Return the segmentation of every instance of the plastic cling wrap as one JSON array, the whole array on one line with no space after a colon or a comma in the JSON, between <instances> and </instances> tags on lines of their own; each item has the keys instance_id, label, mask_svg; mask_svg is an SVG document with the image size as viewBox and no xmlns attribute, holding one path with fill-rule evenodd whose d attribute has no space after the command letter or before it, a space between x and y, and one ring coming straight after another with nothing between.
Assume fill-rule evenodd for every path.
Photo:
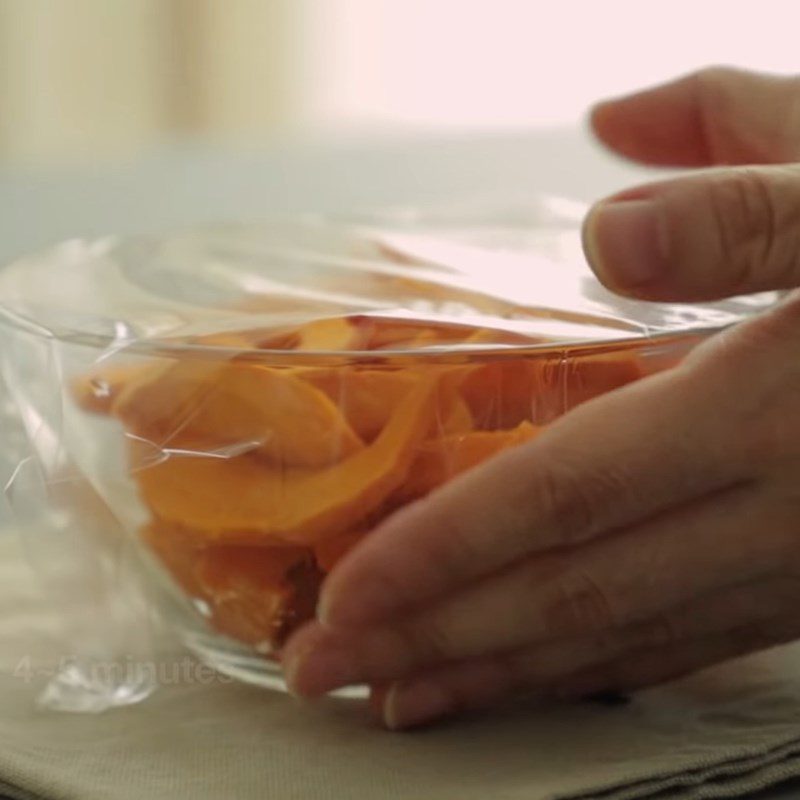
<instances>
[{"instance_id":1,"label":"plastic cling wrap","mask_svg":"<svg viewBox=\"0 0 800 800\"><path fill-rule=\"evenodd\" d=\"M142 699L159 683L152 670L101 669L97 666L154 663L165 641L176 641L222 673L265 685L280 685L275 659L290 632L314 615L319 588L336 563L394 511L502 452L535 440L543 428L579 404L674 365L703 337L769 305L775 298L765 294L702 306L643 304L615 297L598 285L580 255L578 226L582 209L562 201L537 201L512 208L396 213L351 220L289 219L259 226L210 227L150 240L73 241L0 270L0 330L3 379L25 432L26 451L12 470L6 493L42 584L60 609L66 658L42 699L53 707L93 711Z\"/></svg>"}]
</instances>

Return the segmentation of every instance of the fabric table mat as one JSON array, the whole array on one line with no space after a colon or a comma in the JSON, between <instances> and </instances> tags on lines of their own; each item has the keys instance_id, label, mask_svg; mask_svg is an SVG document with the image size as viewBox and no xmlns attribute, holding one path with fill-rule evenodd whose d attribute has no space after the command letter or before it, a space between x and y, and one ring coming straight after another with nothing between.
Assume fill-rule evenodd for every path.
<instances>
[{"instance_id":1,"label":"fabric table mat","mask_svg":"<svg viewBox=\"0 0 800 800\"><path fill-rule=\"evenodd\" d=\"M173 678L141 704L96 714L54 712L37 707L36 699L60 657L57 630L14 536L0 533L0 795L18 800L173 800L181 797L295 800L327 800L331 798L398 800L530 800L589 797L610 800L736 797L800 774L800 646L791 646L735 662L637 696L631 703L612 707L590 704L537 709L522 704L414 733L392 734L375 727L361 703L339 700L305 704L285 695L237 683L197 667L187 656L173 656Z\"/></svg>"}]
</instances>

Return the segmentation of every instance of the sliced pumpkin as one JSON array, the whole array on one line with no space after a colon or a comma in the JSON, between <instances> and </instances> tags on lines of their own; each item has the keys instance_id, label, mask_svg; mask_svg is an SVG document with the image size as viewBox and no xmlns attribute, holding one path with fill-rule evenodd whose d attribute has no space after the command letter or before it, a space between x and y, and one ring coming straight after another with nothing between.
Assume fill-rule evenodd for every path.
<instances>
[{"instance_id":1,"label":"sliced pumpkin","mask_svg":"<svg viewBox=\"0 0 800 800\"><path fill-rule=\"evenodd\" d=\"M587 400L623 386L642 377L645 373L634 351L614 353L603 353L582 355L560 354L522 359L501 359L471 369L461 382L461 391L470 408L477 427L487 430L508 429L527 419L538 425L547 424Z\"/></svg>"},{"instance_id":2,"label":"sliced pumpkin","mask_svg":"<svg viewBox=\"0 0 800 800\"><path fill-rule=\"evenodd\" d=\"M386 370L337 367L339 368L302 368L297 371L298 376L325 392L342 412L353 429L365 441L370 442L380 433L401 401L419 379L419 374L411 368L399 370ZM449 370L439 370L436 377L434 427L435 431L454 432L470 430L473 426L469 408L458 393L458 381L449 380Z\"/></svg>"},{"instance_id":3,"label":"sliced pumpkin","mask_svg":"<svg viewBox=\"0 0 800 800\"><path fill-rule=\"evenodd\" d=\"M309 550L299 548L230 547L212 547L203 551L195 569L196 575L210 605L213 625L223 633L266 650L281 642L287 631L313 615L320 580L302 583L315 574L316 570Z\"/></svg>"},{"instance_id":4,"label":"sliced pumpkin","mask_svg":"<svg viewBox=\"0 0 800 800\"><path fill-rule=\"evenodd\" d=\"M644 376L644 371L635 351L624 351L616 353L602 353L543 360L539 362L535 421L544 425L586 401L621 387Z\"/></svg>"},{"instance_id":5,"label":"sliced pumpkin","mask_svg":"<svg viewBox=\"0 0 800 800\"><path fill-rule=\"evenodd\" d=\"M449 412L442 422L442 434L462 434L474 430L474 421L469 407L464 399L460 396L456 395L453 401Z\"/></svg>"},{"instance_id":6,"label":"sliced pumpkin","mask_svg":"<svg viewBox=\"0 0 800 800\"><path fill-rule=\"evenodd\" d=\"M339 367L335 368L311 368L298 371L298 376L326 394L343 414L354 431L366 442L372 441L384 428L397 406L415 384L415 376L403 371L388 371Z\"/></svg>"},{"instance_id":7,"label":"sliced pumpkin","mask_svg":"<svg viewBox=\"0 0 800 800\"><path fill-rule=\"evenodd\" d=\"M529 336L520 333L499 329L482 327L475 330L464 342L471 345L480 344L530 345L532 346L545 341L540 337Z\"/></svg>"},{"instance_id":8,"label":"sliced pumpkin","mask_svg":"<svg viewBox=\"0 0 800 800\"><path fill-rule=\"evenodd\" d=\"M169 522L205 532L210 542L261 542L273 538L296 544L310 544L349 529L380 505L403 481L419 444L432 425L434 381L421 379L397 408L390 421L372 445L331 467L319 471L280 469L246 455L227 458L173 456L135 473L143 498L155 515Z\"/></svg>"},{"instance_id":9,"label":"sliced pumpkin","mask_svg":"<svg viewBox=\"0 0 800 800\"><path fill-rule=\"evenodd\" d=\"M305 548L289 547L206 546L202 537L191 531L157 522L142 530L142 536L176 581L192 598L205 602L212 625L220 632L251 644L271 646L280 640L289 627L310 616L315 606L319 577L307 586L303 581L303 575L316 573L311 552Z\"/></svg>"},{"instance_id":10,"label":"sliced pumpkin","mask_svg":"<svg viewBox=\"0 0 800 800\"><path fill-rule=\"evenodd\" d=\"M541 430L525 421L514 429L505 431L475 431L464 434L453 434L425 442L421 446L409 472L408 478L396 494L397 499L408 501L421 497L455 477L510 447L516 446L533 439Z\"/></svg>"},{"instance_id":11,"label":"sliced pumpkin","mask_svg":"<svg viewBox=\"0 0 800 800\"><path fill-rule=\"evenodd\" d=\"M352 317L354 324L361 328L366 339L368 350L409 349L461 341L468 337L472 329L468 326L427 320L420 320L375 316Z\"/></svg>"},{"instance_id":12,"label":"sliced pumpkin","mask_svg":"<svg viewBox=\"0 0 800 800\"><path fill-rule=\"evenodd\" d=\"M350 317L332 317L313 321L298 328L297 333L299 340L295 349L310 351L348 351L365 349L365 340L364 333L358 325L354 323Z\"/></svg>"},{"instance_id":13,"label":"sliced pumpkin","mask_svg":"<svg viewBox=\"0 0 800 800\"><path fill-rule=\"evenodd\" d=\"M469 407L476 427L485 430L510 429L525 421L533 421L539 383L539 363L531 359L514 358L497 360L472 368L461 374L460 390Z\"/></svg>"},{"instance_id":14,"label":"sliced pumpkin","mask_svg":"<svg viewBox=\"0 0 800 800\"><path fill-rule=\"evenodd\" d=\"M166 450L186 450L198 452L217 452L226 447L256 450L281 467L325 467L362 449L362 443L332 401L322 392L295 377L291 371L238 362L187 362L169 365L151 377L127 387L113 404L113 411L123 422L130 434L149 441Z\"/></svg>"}]
</instances>

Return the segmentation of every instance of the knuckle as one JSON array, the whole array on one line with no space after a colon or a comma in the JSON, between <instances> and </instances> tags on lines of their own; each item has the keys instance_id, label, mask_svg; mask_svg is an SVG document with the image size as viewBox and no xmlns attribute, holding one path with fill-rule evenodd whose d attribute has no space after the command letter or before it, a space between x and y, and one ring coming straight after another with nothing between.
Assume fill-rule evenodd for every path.
<instances>
[{"instance_id":1,"label":"knuckle","mask_svg":"<svg viewBox=\"0 0 800 800\"><path fill-rule=\"evenodd\" d=\"M744 167L711 176L707 184L707 195L712 223L715 233L720 263L729 271L729 289L732 293L751 291L761 288L780 288L800 279L800 193L793 187L788 191L782 191L789 182L781 178L796 180L793 174L789 175L786 168L759 169Z\"/></svg>"},{"instance_id":2,"label":"knuckle","mask_svg":"<svg viewBox=\"0 0 800 800\"><path fill-rule=\"evenodd\" d=\"M733 270L734 288L746 285L755 261L755 243L762 238L770 246L775 234L774 223L775 212L769 194L758 172L743 168L713 176L707 185L709 206L721 258Z\"/></svg>"},{"instance_id":3,"label":"knuckle","mask_svg":"<svg viewBox=\"0 0 800 800\"><path fill-rule=\"evenodd\" d=\"M739 70L727 66L711 65L694 73L693 78L694 102L702 132L712 161L716 163L724 160L723 156L726 146L716 132L718 127L714 120L727 118L730 109L732 93L741 80L741 74Z\"/></svg>"},{"instance_id":4,"label":"knuckle","mask_svg":"<svg viewBox=\"0 0 800 800\"><path fill-rule=\"evenodd\" d=\"M543 622L547 636L556 639L572 636L599 633L620 628L622 621L612 602L609 592L586 569L572 569L560 576L550 588L550 597L546 603L543 614Z\"/></svg>"},{"instance_id":5,"label":"knuckle","mask_svg":"<svg viewBox=\"0 0 800 800\"><path fill-rule=\"evenodd\" d=\"M694 86L694 92L698 107L703 111L712 113L720 110L730 93L732 85L736 83L739 77L739 71L726 65L712 64L698 70L693 74Z\"/></svg>"},{"instance_id":6,"label":"knuckle","mask_svg":"<svg viewBox=\"0 0 800 800\"><path fill-rule=\"evenodd\" d=\"M707 87L709 87L713 90L719 86L728 82L733 77L739 73L735 68L720 64L712 64L702 68L696 72L696 79Z\"/></svg>"},{"instance_id":7,"label":"knuckle","mask_svg":"<svg viewBox=\"0 0 800 800\"><path fill-rule=\"evenodd\" d=\"M459 508L450 503L442 504L431 512L435 514L435 526L439 533L435 540L431 539L425 552L424 569L431 572L433 580L439 585L451 585L462 580L465 572L470 572L470 565L483 564L487 557L486 531L491 522L465 516Z\"/></svg>"},{"instance_id":8,"label":"knuckle","mask_svg":"<svg viewBox=\"0 0 800 800\"><path fill-rule=\"evenodd\" d=\"M798 131L800 127L800 80L794 76L781 78L782 89L776 97L780 97L780 110L771 115L760 136L752 132L752 127L740 114L743 103L752 104L752 98L764 92L762 80L741 69L725 65L712 65L695 72L692 77L695 102L701 126L708 144L709 154L714 163L730 163L731 159L762 163L784 163L796 160L798 152ZM772 78L773 91L778 88Z\"/></svg>"},{"instance_id":9,"label":"knuckle","mask_svg":"<svg viewBox=\"0 0 800 800\"><path fill-rule=\"evenodd\" d=\"M557 462L549 462L542 471L536 484L537 489L535 501L541 508L545 509L548 517L559 525L564 536L559 538L570 540L573 534L589 526L592 520L592 501L583 485L583 481L577 479L572 469Z\"/></svg>"},{"instance_id":10,"label":"knuckle","mask_svg":"<svg viewBox=\"0 0 800 800\"><path fill-rule=\"evenodd\" d=\"M737 441L749 465L764 467L786 458L796 464L800 455L800 418L797 413L800 401L800 295L788 306L776 308L719 336L713 352L724 383L738 390L737 403L730 406L732 428L740 431ZM752 377L746 384L741 381L743 370Z\"/></svg>"},{"instance_id":11,"label":"knuckle","mask_svg":"<svg viewBox=\"0 0 800 800\"><path fill-rule=\"evenodd\" d=\"M406 643L407 650L415 654L415 659L421 663L431 661L444 661L459 657L460 653L456 633L446 619L439 615L434 615L416 623L412 626L401 628L400 634Z\"/></svg>"},{"instance_id":12,"label":"knuckle","mask_svg":"<svg viewBox=\"0 0 800 800\"><path fill-rule=\"evenodd\" d=\"M566 460L553 458L548 460L533 482L533 490L528 500L528 505L533 505L552 527L556 539L559 544L577 543L591 536L598 528L607 514L610 504L609 498L618 498L630 483L614 470L606 470L599 474L587 475L584 470L576 468Z\"/></svg>"},{"instance_id":13,"label":"knuckle","mask_svg":"<svg viewBox=\"0 0 800 800\"><path fill-rule=\"evenodd\" d=\"M723 110L728 103L733 88L739 81L741 77L741 72L735 68L723 65L710 65L699 70L694 73L694 89L698 109L709 117Z\"/></svg>"}]
</instances>

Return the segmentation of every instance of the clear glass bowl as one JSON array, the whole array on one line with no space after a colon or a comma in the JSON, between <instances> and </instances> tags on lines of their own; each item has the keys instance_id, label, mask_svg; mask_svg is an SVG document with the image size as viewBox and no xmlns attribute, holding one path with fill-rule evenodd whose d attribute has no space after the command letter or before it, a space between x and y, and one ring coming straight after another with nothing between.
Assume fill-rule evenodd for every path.
<instances>
[{"instance_id":1,"label":"clear glass bowl","mask_svg":"<svg viewBox=\"0 0 800 800\"><path fill-rule=\"evenodd\" d=\"M582 259L578 231L582 209L564 201L539 200L510 208L395 213L348 220L293 219L258 225L204 227L158 238L69 242L0 270L0 330L4 381L27 432L28 455L38 489L20 493L17 505L27 529L51 532L35 557L46 580L61 557L73 569L72 592L91 584L100 603L113 608L123 590L119 577L132 563L145 580L147 600L192 651L221 672L261 685L283 686L275 656L291 631L313 616L319 586L336 561L390 513L507 448L533 441L540 430L580 403L674 365L702 338L770 305L776 297L766 294L701 305L646 304L615 297L600 286Z\"/></svg>"}]
</instances>

